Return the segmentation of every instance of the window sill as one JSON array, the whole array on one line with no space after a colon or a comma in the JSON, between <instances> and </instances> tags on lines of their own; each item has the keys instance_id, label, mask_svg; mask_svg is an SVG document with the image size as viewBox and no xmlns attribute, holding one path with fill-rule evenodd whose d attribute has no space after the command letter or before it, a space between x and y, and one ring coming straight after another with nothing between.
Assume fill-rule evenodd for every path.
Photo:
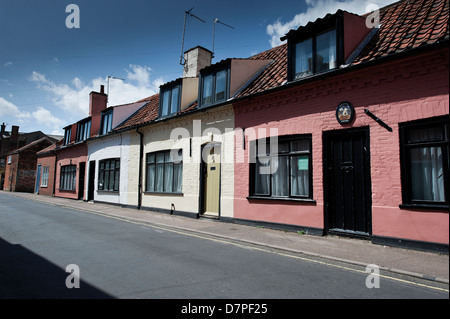
<instances>
[{"instance_id":1,"label":"window sill","mask_svg":"<svg viewBox=\"0 0 450 319\"><path fill-rule=\"evenodd\" d=\"M104 193L112 193L119 194L119 191L107 190L97 190L97 192Z\"/></svg>"},{"instance_id":2,"label":"window sill","mask_svg":"<svg viewBox=\"0 0 450 319\"><path fill-rule=\"evenodd\" d=\"M434 205L430 204L400 204L399 207L401 209L411 209L430 210L434 210L438 211L447 210L447 213L449 209L449 205L443 204Z\"/></svg>"},{"instance_id":3,"label":"window sill","mask_svg":"<svg viewBox=\"0 0 450 319\"><path fill-rule=\"evenodd\" d=\"M312 199L300 198L296 198L288 197L290 198L274 197L254 196L249 196L245 198L248 200L261 200L278 201L297 202L301 203L310 204L316 204L316 200Z\"/></svg>"},{"instance_id":4,"label":"window sill","mask_svg":"<svg viewBox=\"0 0 450 319\"><path fill-rule=\"evenodd\" d=\"M148 191L144 192L144 194L149 195L161 195L178 196L184 196L184 194L182 193L177 193L161 192L146 192Z\"/></svg>"}]
</instances>

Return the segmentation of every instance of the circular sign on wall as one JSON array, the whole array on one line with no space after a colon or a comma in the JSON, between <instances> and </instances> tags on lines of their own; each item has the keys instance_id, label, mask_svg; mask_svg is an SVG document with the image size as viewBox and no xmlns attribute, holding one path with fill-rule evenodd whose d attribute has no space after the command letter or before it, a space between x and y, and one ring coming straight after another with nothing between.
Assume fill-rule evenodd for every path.
<instances>
[{"instance_id":1,"label":"circular sign on wall","mask_svg":"<svg viewBox=\"0 0 450 319\"><path fill-rule=\"evenodd\" d=\"M336 117L339 123L342 124L347 124L352 122L354 118L355 112L355 111L353 107L349 102L342 102L338 107L336 111Z\"/></svg>"}]
</instances>

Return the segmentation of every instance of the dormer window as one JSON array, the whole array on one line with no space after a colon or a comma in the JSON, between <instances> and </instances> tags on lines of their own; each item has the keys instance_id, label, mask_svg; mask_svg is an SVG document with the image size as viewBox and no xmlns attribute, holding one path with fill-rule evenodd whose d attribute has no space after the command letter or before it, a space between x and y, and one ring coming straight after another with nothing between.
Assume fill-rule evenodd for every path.
<instances>
[{"instance_id":1,"label":"dormer window","mask_svg":"<svg viewBox=\"0 0 450 319\"><path fill-rule=\"evenodd\" d=\"M294 57L293 62L293 80L301 79L301 78L337 68L337 49L336 45L337 41L336 34L336 30L332 29L296 43L293 49L294 49L293 55Z\"/></svg>"},{"instance_id":2,"label":"dormer window","mask_svg":"<svg viewBox=\"0 0 450 319\"><path fill-rule=\"evenodd\" d=\"M160 112L159 117L161 118L166 117L179 112L180 111L181 97L181 81L176 81L178 82L167 85L161 87L160 98L160 109L159 107Z\"/></svg>"},{"instance_id":3,"label":"dormer window","mask_svg":"<svg viewBox=\"0 0 450 319\"><path fill-rule=\"evenodd\" d=\"M91 127L91 121L90 119L78 123L77 128L76 142L80 142L85 140L90 137Z\"/></svg>"},{"instance_id":4,"label":"dormer window","mask_svg":"<svg viewBox=\"0 0 450 319\"><path fill-rule=\"evenodd\" d=\"M229 67L222 68L211 71L201 75L200 86L200 92L199 103L201 107L206 106L212 105L217 103L222 102L227 100L229 96Z\"/></svg>"},{"instance_id":5,"label":"dormer window","mask_svg":"<svg viewBox=\"0 0 450 319\"><path fill-rule=\"evenodd\" d=\"M65 127L64 142L63 144L64 146L70 144L71 138L71 126L70 126L66 128Z\"/></svg>"},{"instance_id":6,"label":"dormer window","mask_svg":"<svg viewBox=\"0 0 450 319\"><path fill-rule=\"evenodd\" d=\"M365 22L365 18L357 15L340 10L333 14L329 14L324 17L300 27L296 30L289 31L281 40L288 40L288 81L300 80L304 78L339 68L343 64L347 62L354 54L358 54L358 49L364 43L364 39L369 36L371 29L367 28Z\"/></svg>"},{"instance_id":7,"label":"dormer window","mask_svg":"<svg viewBox=\"0 0 450 319\"><path fill-rule=\"evenodd\" d=\"M202 106L213 104L223 101L227 100L227 90L228 70L222 70L217 72L207 75L202 78L202 97L201 95Z\"/></svg>"},{"instance_id":8,"label":"dormer window","mask_svg":"<svg viewBox=\"0 0 450 319\"><path fill-rule=\"evenodd\" d=\"M104 112L102 112L101 127L101 135L104 135L108 133L112 130L113 111L113 109L111 109Z\"/></svg>"}]
</instances>

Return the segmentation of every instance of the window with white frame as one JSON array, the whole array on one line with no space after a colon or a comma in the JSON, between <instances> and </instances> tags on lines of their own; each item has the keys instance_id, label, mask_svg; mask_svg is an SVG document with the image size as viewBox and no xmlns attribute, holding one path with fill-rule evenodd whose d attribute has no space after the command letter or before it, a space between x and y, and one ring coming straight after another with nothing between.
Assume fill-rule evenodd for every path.
<instances>
[{"instance_id":1,"label":"window with white frame","mask_svg":"<svg viewBox=\"0 0 450 319\"><path fill-rule=\"evenodd\" d=\"M76 187L76 165L67 165L61 167L60 176L60 184L59 189L62 190L75 191Z\"/></svg>"},{"instance_id":2,"label":"window with white frame","mask_svg":"<svg viewBox=\"0 0 450 319\"><path fill-rule=\"evenodd\" d=\"M42 170L41 182L40 186L45 187L49 186L48 185L49 173L49 166L44 166Z\"/></svg>"}]
</instances>

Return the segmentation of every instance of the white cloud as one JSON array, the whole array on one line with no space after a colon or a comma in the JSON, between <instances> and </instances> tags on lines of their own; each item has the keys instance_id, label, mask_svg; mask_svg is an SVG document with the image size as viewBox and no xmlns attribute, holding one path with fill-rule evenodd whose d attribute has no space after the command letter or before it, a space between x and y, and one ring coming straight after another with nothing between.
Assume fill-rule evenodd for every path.
<instances>
[{"instance_id":1,"label":"white cloud","mask_svg":"<svg viewBox=\"0 0 450 319\"><path fill-rule=\"evenodd\" d=\"M1 97L0 98L0 116L8 115L12 115L20 113L20 112L17 106L12 103Z\"/></svg>"},{"instance_id":2,"label":"white cloud","mask_svg":"<svg viewBox=\"0 0 450 319\"><path fill-rule=\"evenodd\" d=\"M0 116L13 116L19 118L28 118L30 117L30 113L21 111L18 106L7 100L2 97L0 97Z\"/></svg>"},{"instance_id":3,"label":"white cloud","mask_svg":"<svg viewBox=\"0 0 450 319\"><path fill-rule=\"evenodd\" d=\"M32 116L39 124L43 124L54 129L63 128L61 127L65 124L62 120L55 116L48 110L42 107L38 107L37 111L32 112Z\"/></svg>"},{"instance_id":4,"label":"white cloud","mask_svg":"<svg viewBox=\"0 0 450 319\"><path fill-rule=\"evenodd\" d=\"M14 64L10 61L7 62L3 65L5 68L10 67L14 66L12 65Z\"/></svg>"},{"instance_id":5,"label":"white cloud","mask_svg":"<svg viewBox=\"0 0 450 319\"><path fill-rule=\"evenodd\" d=\"M96 78L91 80L87 83L76 77L68 84L58 84L50 80L43 74L33 71L28 80L35 82L38 88L50 93L53 103L59 108L65 112L70 112L70 117L81 118L88 116L89 108L89 96L90 92L94 91L98 92L103 84L106 91L107 83L107 78ZM127 75L125 81L114 79L110 79L109 84L109 94L108 105L117 105L130 103L152 95L159 91L159 85L162 84L162 79L156 79L151 81L150 73L151 69L147 66L131 65L125 71Z\"/></svg>"},{"instance_id":6,"label":"white cloud","mask_svg":"<svg viewBox=\"0 0 450 319\"><path fill-rule=\"evenodd\" d=\"M150 76L150 72L151 70L149 67L136 65L131 65L130 63L129 68L130 68L132 72L128 71L130 70L125 70L127 73L127 77L129 80L133 80L137 82L139 87L144 87L149 85Z\"/></svg>"},{"instance_id":7,"label":"white cloud","mask_svg":"<svg viewBox=\"0 0 450 319\"><path fill-rule=\"evenodd\" d=\"M382 7L397 1L399 0L378 0L374 1L368 0L346 0L342 1L338 0L306 0L307 8L306 12L295 15L293 19L287 22L283 22L279 19L272 24L269 24L266 28L267 34L271 37L270 42L273 48L283 42L279 39L282 37L292 29L296 29L300 26L305 26L309 21L314 21L319 18L323 18L328 13L334 14L339 9L357 14L362 14L373 11L375 6Z\"/></svg>"}]
</instances>

